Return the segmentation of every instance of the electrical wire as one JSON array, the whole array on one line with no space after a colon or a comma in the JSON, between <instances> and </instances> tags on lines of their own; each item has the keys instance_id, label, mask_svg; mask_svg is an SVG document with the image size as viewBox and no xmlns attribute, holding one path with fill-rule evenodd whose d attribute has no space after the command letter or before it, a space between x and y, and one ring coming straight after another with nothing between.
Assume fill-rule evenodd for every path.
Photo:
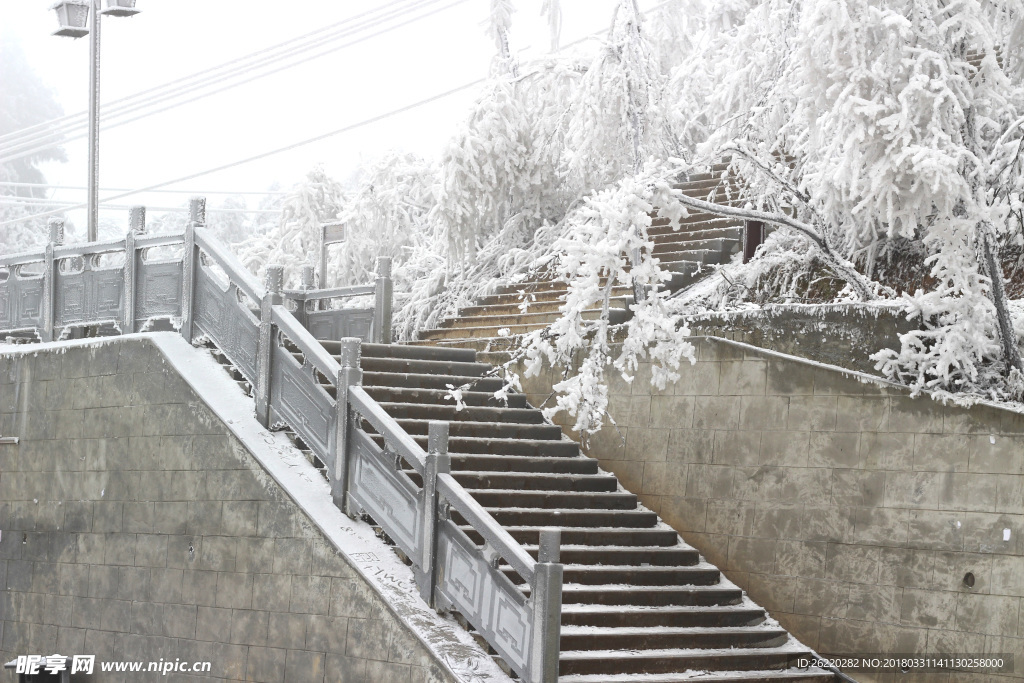
<instances>
[{"instance_id":1,"label":"electrical wire","mask_svg":"<svg viewBox=\"0 0 1024 683\"><path fill-rule=\"evenodd\" d=\"M410 0L395 0L382 7L367 11L294 38L225 62L221 64L109 102L102 103L103 108L114 107L164 90L183 87L194 79L200 78L238 64L243 68L249 68L247 62L272 51L299 45L318 35L378 12L384 12ZM0 145L4 146L15 140L28 136L32 137L37 130L79 119L87 120L87 111L81 111L37 124L0 136Z\"/></svg>"},{"instance_id":2,"label":"electrical wire","mask_svg":"<svg viewBox=\"0 0 1024 683\"><path fill-rule=\"evenodd\" d=\"M486 79L482 78L408 105L320 135L302 141L200 172L191 174L172 180L103 198L100 202L106 202L176 184L252 162L316 142L375 123L444 98L483 83ZM83 202L68 207L1 222L0 227L37 218L45 217L88 206Z\"/></svg>"},{"instance_id":3,"label":"electrical wire","mask_svg":"<svg viewBox=\"0 0 1024 683\"><path fill-rule=\"evenodd\" d=\"M369 118L357 123L292 144L210 169L171 180L104 198L101 202L108 202L128 196L147 192L239 166L323 140L330 137L357 129L406 112L468 89L485 82L486 78L481 78L400 108ZM80 203L72 206L1 222L1 227L86 207L87 203ZM605 31L599 31L561 46L559 52L591 39ZM647 10L648 13L669 4L674 0L666 0Z\"/></svg>"},{"instance_id":4,"label":"electrical wire","mask_svg":"<svg viewBox=\"0 0 1024 683\"><path fill-rule=\"evenodd\" d=\"M286 191L237 191L215 190L183 190L162 189L151 191L157 193L167 193L197 195L283 195L290 194ZM0 187L17 187L47 189L56 189L85 191L89 188L80 186L54 185L43 183L13 182L9 181L0 181ZM131 188L101 188L102 192L124 192L131 191Z\"/></svg>"},{"instance_id":5,"label":"electrical wire","mask_svg":"<svg viewBox=\"0 0 1024 683\"><path fill-rule=\"evenodd\" d=\"M238 69L233 72L210 79L187 90L170 92L154 99L123 107L106 116L100 116L104 129L118 127L243 85L362 42L431 16L468 0L455 0L448 4L338 45L334 45L314 54L289 62L280 61L292 55L276 55L262 59L259 64ZM0 163L5 163L33 155L57 145L86 137L85 124L79 123L72 127L80 133L65 137L66 130L55 131L0 149ZM395 10L381 20L370 23L358 29L353 29L297 51L301 53L315 48L324 43L357 34L387 21L407 15L411 11L435 4L442 0L415 0L410 8L406 7ZM237 79L222 87L213 89L182 100L182 96L203 88L207 88L232 79ZM125 116L141 110L140 114L126 119L114 121L110 119ZM148 112L154 106L171 99L171 103ZM262 67L271 67L260 72L253 71Z\"/></svg>"}]
</instances>

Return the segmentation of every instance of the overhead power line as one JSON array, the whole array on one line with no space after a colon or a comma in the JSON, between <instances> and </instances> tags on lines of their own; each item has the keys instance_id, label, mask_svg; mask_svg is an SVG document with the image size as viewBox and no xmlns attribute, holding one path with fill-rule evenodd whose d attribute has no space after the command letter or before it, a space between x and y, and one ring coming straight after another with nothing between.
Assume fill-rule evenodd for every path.
<instances>
[{"instance_id":1,"label":"overhead power line","mask_svg":"<svg viewBox=\"0 0 1024 683\"><path fill-rule=\"evenodd\" d=\"M290 194L286 191L239 191L217 190L183 190L162 189L151 191L158 193L165 193L199 195L283 195ZM32 183L22 182L0 181L0 187L17 187L47 189L57 189L86 191L87 187L62 185L51 185L44 183ZM131 188L104 188L100 191L109 192L125 192L132 191Z\"/></svg>"},{"instance_id":2,"label":"overhead power line","mask_svg":"<svg viewBox=\"0 0 1024 683\"><path fill-rule=\"evenodd\" d=\"M400 108L324 134L240 160L186 176L104 198L105 203L128 196L147 192L239 166L320 141L327 138L366 126L428 104L483 83L487 79L481 78L449 90ZM59 209L1 222L0 227L38 218L46 217L74 209L86 207L86 203L80 203L65 209ZM605 31L599 31L558 47L559 52L594 38ZM666 0L646 10L650 12L670 4L674 0Z\"/></svg>"},{"instance_id":3,"label":"overhead power line","mask_svg":"<svg viewBox=\"0 0 1024 683\"><path fill-rule=\"evenodd\" d=\"M335 35L320 39L302 48L293 48L282 54L269 55L252 64L234 68L229 72L207 78L188 87L161 93L146 100L114 107L114 111L103 116L101 122L104 129L121 126L225 91L293 67L421 20L469 0L457 0L364 35L357 34L439 2L442 0L415 0L411 3L393 10L386 15ZM0 164L33 155L60 144L85 137L86 122L76 120L67 127L77 133L68 136L65 129L53 130L0 147ZM323 44L354 35L359 36L352 40L331 46L314 54L287 61L291 57L311 50ZM226 81L232 81L221 87L212 87ZM204 88L208 90L185 97ZM165 106L153 108L163 102L168 102ZM141 112L134 116L127 116L134 112Z\"/></svg>"},{"instance_id":4,"label":"overhead power line","mask_svg":"<svg viewBox=\"0 0 1024 683\"><path fill-rule=\"evenodd\" d=\"M310 39L377 13L383 13L411 0L396 0L382 7L367 11L294 38L228 61L221 64L127 96L110 102L102 103L103 108L109 111L113 108L170 89L178 89L193 85L191 81L231 68L250 68L251 62L265 54L306 44ZM0 145L6 146L25 137L32 137L42 130L62 124L69 124L79 120L86 121L87 112L81 111L37 124L0 136Z\"/></svg>"},{"instance_id":5,"label":"overhead power line","mask_svg":"<svg viewBox=\"0 0 1024 683\"><path fill-rule=\"evenodd\" d=\"M261 214L268 214L279 215L282 211L271 209L254 209L215 207L207 207L205 211L216 213ZM41 200L34 200L23 202L0 199L0 206L17 206L67 204L71 205L75 202L57 202ZM176 207L154 206L147 205L146 209L150 211L171 212L188 212L190 208L183 206ZM134 207L130 205L108 204L100 203L99 210L109 210L126 211ZM63 211L67 209L59 209Z\"/></svg>"},{"instance_id":6,"label":"overhead power line","mask_svg":"<svg viewBox=\"0 0 1024 683\"><path fill-rule=\"evenodd\" d=\"M292 144L210 169L171 180L104 198L100 202L108 202L128 196L150 191L232 168L288 151L375 123L444 98L482 83L486 80L482 78L408 105L344 127ZM85 207L86 203L82 202L68 207L1 222L0 227L37 218L45 217L71 210Z\"/></svg>"}]
</instances>

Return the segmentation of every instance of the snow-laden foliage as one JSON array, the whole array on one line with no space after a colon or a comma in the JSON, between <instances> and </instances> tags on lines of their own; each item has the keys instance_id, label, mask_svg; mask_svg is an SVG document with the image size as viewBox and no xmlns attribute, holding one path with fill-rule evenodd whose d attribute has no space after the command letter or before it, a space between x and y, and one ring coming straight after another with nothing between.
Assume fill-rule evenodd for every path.
<instances>
[{"instance_id":1,"label":"snow-laden foliage","mask_svg":"<svg viewBox=\"0 0 1024 683\"><path fill-rule=\"evenodd\" d=\"M1019 55L1009 47L1020 32L1024 9L1017 1L860 0L832 3L768 0L753 7L736 29L712 36L709 46L681 64L672 83L677 87L685 140L694 143L701 159L730 155L760 208L787 213L815 227L827 246L847 259L872 259L881 243L896 236L920 240L928 247L935 289L907 298L910 314L921 316L923 331L905 336L901 353L879 355L880 367L888 376L910 382L915 389L944 387L953 390L1002 391L991 386L1000 373L986 370L1001 361L1004 370L1015 364L1013 345L998 346L1009 325L1000 325L1002 272L987 273L985 248L998 260L998 245L1021 226L1010 211L1020 204L1020 120L1024 107Z\"/></svg>"},{"instance_id":2,"label":"snow-laden foliage","mask_svg":"<svg viewBox=\"0 0 1024 683\"><path fill-rule=\"evenodd\" d=\"M566 282L568 291L560 319L543 330L529 334L523 342L527 376L540 372L545 362L555 367L569 367L578 362L581 369L555 386L557 404L546 412L549 417L563 410L575 417L574 431L589 434L600 429L607 407L607 372L618 372L630 383L642 358L654 360L652 383L661 388L678 378L678 369L683 356L694 362L693 348L685 339L686 331L678 314L672 313L665 290L659 288L666 275L652 255L653 243L648 233L653 209L662 206L670 219L678 220L684 209L674 200L679 193L664 178L674 174L655 163L635 176L629 176L616 186L587 197L581 206L568 217L562 236L553 244L558 257L552 270L556 278ZM617 339L609 320L612 294L616 287L648 292L646 297L632 306L633 314ZM639 262L631 258L632 254L640 254Z\"/></svg>"},{"instance_id":3,"label":"snow-laden foliage","mask_svg":"<svg viewBox=\"0 0 1024 683\"><path fill-rule=\"evenodd\" d=\"M285 287L297 287L300 283L302 265L317 266L320 238L319 227L322 222L335 219L342 207L344 198L341 185L327 175L323 168L317 167L308 173L305 180L294 187L285 198L279 223L261 234L254 235L241 249L240 259L253 273L261 273L268 264L284 265L286 274Z\"/></svg>"},{"instance_id":4,"label":"snow-laden foliage","mask_svg":"<svg viewBox=\"0 0 1024 683\"><path fill-rule=\"evenodd\" d=\"M411 288L405 263L433 240L433 236L427 215L437 202L437 171L435 165L412 154L390 154L381 159L362 178L354 193L345 203L338 216L338 221L344 224L347 240L334 247L328 262L327 284L332 287L365 284L373 281L376 261L381 257L391 257L396 290L403 294Z\"/></svg>"}]
</instances>

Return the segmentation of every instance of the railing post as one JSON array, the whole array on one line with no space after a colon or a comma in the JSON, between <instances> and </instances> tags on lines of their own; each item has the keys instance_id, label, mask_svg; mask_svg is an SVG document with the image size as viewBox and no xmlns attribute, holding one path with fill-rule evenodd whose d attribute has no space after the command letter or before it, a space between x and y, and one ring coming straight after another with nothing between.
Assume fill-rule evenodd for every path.
<instances>
[{"instance_id":1,"label":"railing post","mask_svg":"<svg viewBox=\"0 0 1024 683\"><path fill-rule=\"evenodd\" d=\"M135 332L135 314L136 298L137 255L135 241L137 236L145 232L145 206L134 206L130 208L129 219L129 230L126 236L123 284L123 309L122 334L130 334Z\"/></svg>"},{"instance_id":2,"label":"railing post","mask_svg":"<svg viewBox=\"0 0 1024 683\"><path fill-rule=\"evenodd\" d=\"M348 392L349 387L360 385L362 381L362 371L360 366L361 342L359 338L348 337L340 340L340 368L337 379L336 420L334 461L330 479L331 483L332 499L337 507L351 516L348 505L349 453L349 432L351 428Z\"/></svg>"},{"instance_id":3,"label":"railing post","mask_svg":"<svg viewBox=\"0 0 1024 683\"><path fill-rule=\"evenodd\" d=\"M315 289L314 280L314 268L310 265L304 265L301 270L301 282L300 289L305 292ZM300 301L296 311L296 316L302 325L308 329L308 323L309 301Z\"/></svg>"},{"instance_id":4,"label":"railing post","mask_svg":"<svg viewBox=\"0 0 1024 683\"><path fill-rule=\"evenodd\" d=\"M392 298L391 259L387 257L380 257L377 261L377 277L375 289L375 300L373 324L373 342L383 344L390 344L392 340L391 322L392 318Z\"/></svg>"},{"instance_id":5,"label":"railing post","mask_svg":"<svg viewBox=\"0 0 1024 683\"><path fill-rule=\"evenodd\" d=\"M555 683L558 677L563 570L563 566L559 563L560 543L560 528L545 528L540 530L538 557L531 589L531 600L533 604L532 645L530 650L529 683Z\"/></svg>"},{"instance_id":6,"label":"railing post","mask_svg":"<svg viewBox=\"0 0 1024 683\"><path fill-rule=\"evenodd\" d=\"M42 329L40 333L41 341L47 342L54 339L56 295L56 279L54 255L54 248L63 244L64 240L64 220L59 218L51 218L48 222L49 237L45 252L44 289L42 312Z\"/></svg>"},{"instance_id":7,"label":"railing post","mask_svg":"<svg viewBox=\"0 0 1024 683\"><path fill-rule=\"evenodd\" d=\"M450 458L448 448L449 422L440 421L430 421L428 427L428 445L423 476L423 493L421 514L422 532L421 584L420 588L421 596L431 607L435 607L435 589L437 569L437 535L438 521L437 498L437 478L439 474L450 472Z\"/></svg>"},{"instance_id":8,"label":"railing post","mask_svg":"<svg viewBox=\"0 0 1024 683\"><path fill-rule=\"evenodd\" d=\"M257 384L255 388L256 416L261 425L268 428L270 424L271 370L273 345L272 320L272 306L281 304L282 298L284 267L277 265L268 265L265 274L265 285L266 291L261 302L259 337L257 351Z\"/></svg>"},{"instance_id":9,"label":"railing post","mask_svg":"<svg viewBox=\"0 0 1024 683\"><path fill-rule=\"evenodd\" d=\"M761 245L764 240L764 230L765 226L763 222L746 220L748 221L744 221L743 240L743 263L747 263L754 257L757 247Z\"/></svg>"},{"instance_id":10,"label":"railing post","mask_svg":"<svg viewBox=\"0 0 1024 683\"><path fill-rule=\"evenodd\" d=\"M200 266L199 250L195 240L195 230L205 224L205 198L195 197L190 200L189 213L189 219L185 230L182 285L183 289L182 300L182 315L181 334L188 343L192 343L193 335L193 326L195 314L195 289L196 275Z\"/></svg>"}]
</instances>

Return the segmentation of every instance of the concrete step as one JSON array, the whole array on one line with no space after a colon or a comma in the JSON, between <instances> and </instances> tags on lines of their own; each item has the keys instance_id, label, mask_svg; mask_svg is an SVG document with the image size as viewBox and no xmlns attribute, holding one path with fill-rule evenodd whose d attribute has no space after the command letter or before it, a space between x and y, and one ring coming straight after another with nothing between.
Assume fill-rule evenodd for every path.
<instances>
[{"instance_id":1,"label":"concrete step","mask_svg":"<svg viewBox=\"0 0 1024 683\"><path fill-rule=\"evenodd\" d=\"M599 470L597 461L586 457L569 458L470 454L451 454L451 469L481 472L491 471L496 472L515 472L528 473L533 472L579 474L597 474Z\"/></svg>"},{"instance_id":2,"label":"concrete step","mask_svg":"<svg viewBox=\"0 0 1024 683\"><path fill-rule=\"evenodd\" d=\"M452 438L474 438L490 440L516 440L561 442L562 433L560 426L547 424L494 422L468 422L458 421L449 423L449 441L451 450L456 450L451 444ZM427 436L430 419L396 418L397 423L411 436Z\"/></svg>"},{"instance_id":3,"label":"concrete step","mask_svg":"<svg viewBox=\"0 0 1024 683\"><path fill-rule=\"evenodd\" d=\"M650 674L628 674L610 675L605 673L589 675L564 675L559 677L559 683L776 683L834 683L839 679L830 672L815 667L762 671L748 671L716 672L700 671L695 678L693 672Z\"/></svg>"},{"instance_id":4,"label":"concrete step","mask_svg":"<svg viewBox=\"0 0 1024 683\"><path fill-rule=\"evenodd\" d=\"M517 305L524 301L539 303L557 301L561 301L567 288L564 282L557 281L552 283L559 286L552 286L540 291L514 290L504 293L491 295L479 298L478 305ZM614 286L612 292L612 297L631 297L632 293L630 287Z\"/></svg>"},{"instance_id":5,"label":"concrete step","mask_svg":"<svg viewBox=\"0 0 1024 683\"><path fill-rule=\"evenodd\" d=\"M437 348L429 349L417 349L397 344L381 344L361 343L361 357L386 358L399 358L436 361L467 363L475 363L476 359L474 350ZM340 351L340 342L331 342L321 342L332 355L338 355Z\"/></svg>"},{"instance_id":6,"label":"concrete step","mask_svg":"<svg viewBox=\"0 0 1024 683\"><path fill-rule=\"evenodd\" d=\"M637 508L638 500L636 495L628 492L563 492L541 491L516 491L489 489L468 489L471 495L484 507L518 508L571 510L586 509L617 510L633 510Z\"/></svg>"},{"instance_id":7,"label":"concrete step","mask_svg":"<svg viewBox=\"0 0 1024 683\"><path fill-rule=\"evenodd\" d=\"M461 309L458 314L460 318L474 318L478 316L519 316L530 314L558 313L560 308L564 305L564 296L548 300L536 302L527 302L525 306L521 300L513 303L493 304L482 304ZM633 296L623 296L611 297L609 301L610 308L625 310L633 303ZM599 306L592 310L599 310Z\"/></svg>"},{"instance_id":8,"label":"concrete step","mask_svg":"<svg viewBox=\"0 0 1024 683\"><path fill-rule=\"evenodd\" d=\"M729 262L731 254L725 254L720 251L715 251L702 249L679 251L662 253L657 255L657 257L663 266L667 267L671 264L683 262L689 262L699 264L714 264L716 265Z\"/></svg>"},{"instance_id":9,"label":"concrete step","mask_svg":"<svg viewBox=\"0 0 1024 683\"><path fill-rule=\"evenodd\" d=\"M575 674L631 674L676 673L691 670L695 671L778 670L791 668L799 658L809 656L810 652L784 646L777 648L738 648L702 650L698 649L662 649L623 651L619 650L597 651L565 651L561 652L559 668L560 677Z\"/></svg>"},{"instance_id":10,"label":"concrete step","mask_svg":"<svg viewBox=\"0 0 1024 683\"><path fill-rule=\"evenodd\" d=\"M542 327L554 322L561 318L562 314L556 310L551 312L518 313L494 315L478 314L470 316L461 314L445 320L438 329L453 329L491 327L498 329L516 326L531 326ZM609 311L609 319L613 325L626 321L629 314L627 309L620 307L611 307ZM598 320L601 316L603 311L599 308L591 308L581 312L581 319L586 320Z\"/></svg>"},{"instance_id":11,"label":"concrete step","mask_svg":"<svg viewBox=\"0 0 1024 683\"><path fill-rule=\"evenodd\" d=\"M361 366L365 373L378 372L437 375L467 377L480 377L489 373L493 370L492 365L472 362L432 360L398 357L367 357L362 359ZM402 348L411 350L423 348L402 345Z\"/></svg>"},{"instance_id":12,"label":"concrete step","mask_svg":"<svg viewBox=\"0 0 1024 683\"><path fill-rule=\"evenodd\" d=\"M655 218L652 222L652 226L648 228L648 235L656 239L662 236L682 234L694 234L714 229L726 229L734 231L743 231L743 220L723 217L694 211L680 222L672 223L666 218Z\"/></svg>"},{"instance_id":13,"label":"concrete step","mask_svg":"<svg viewBox=\"0 0 1024 683\"><path fill-rule=\"evenodd\" d=\"M738 252L741 247L741 241L737 239L720 238L706 239L698 239L661 240L656 243L652 253L660 257L664 254L687 250L706 250L729 254Z\"/></svg>"},{"instance_id":14,"label":"concrete step","mask_svg":"<svg viewBox=\"0 0 1024 683\"><path fill-rule=\"evenodd\" d=\"M632 607L593 605L567 605L562 611L562 625L578 626L621 627L652 627L667 628L720 626L724 627L751 626L762 623L766 616L764 610L755 606L741 604L726 606L700 606Z\"/></svg>"},{"instance_id":15,"label":"concrete step","mask_svg":"<svg viewBox=\"0 0 1024 683\"><path fill-rule=\"evenodd\" d=\"M450 452L455 453L504 455L548 456L565 458L576 457L580 455L579 444L571 441L537 440L510 438L490 438L450 436L448 443ZM412 435L415 441L425 448L427 444L426 432ZM383 439L378 435L370 435L378 445L383 444Z\"/></svg>"},{"instance_id":16,"label":"concrete step","mask_svg":"<svg viewBox=\"0 0 1024 683\"><path fill-rule=\"evenodd\" d=\"M409 403L381 402L380 405L394 418L429 420L460 421L544 424L545 420L541 411L533 408L519 408L472 406L467 406L460 409L452 402L445 404L431 404Z\"/></svg>"},{"instance_id":17,"label":"concrete step","mask_svg":"<svg viewBox=\"0 0 1024 683\"><path fill-rule=\"evenodd\" d=\"M612 527L647 528L655 526L658 522L657 514L646 510L615 510L585 509L581 510L504 508L494 507L487 510L501 523L516 526L596 527Z\"/></svg>"},{"instance_id":18,"label":"concrete step","mask_svg":"<svg viewBox=\"0 0 1024 683\"><path fill-rule=\"evenodd\" d=\"M596 528L562 527L561 532L561 541L563 545L596 546L613 545L647 547L667 547L677 543L677 535L674 530L617 528ZM504 526L505 530L517 541L522 544L537 544L541 527L528 527ZM472 526L460 527L475 543L483 543L483 538ZM645 587L636 590L649 590Z\"/></svg>"},{"instance_id":19,"label":"concrete step","mask_svg":"<svg viewBox=\"0 0 1024 683\"><path fill-rule=\"evenodd\" d=\"M412 373L378 372L369 371L363 373L363 381L365 385L448 391L448 384L457 387L471 385L470 390L481 392L492 392L500 390L504 385L504 380L499 377L460 376ZM417 346L412 348L425 348Z\"/></svg>"},{"instance_id":20,"label":"concrete step","mask_svg":"<svg viewBox=\"0 0 1024 683\"><path fill-rule=\"evenodd\" d=\"M474 338L505 338L525 334L545 327L546 323L535 323L537 324L515 325L444 328L420 331L418 335L420 341L427 341Z\"/></svg>"},{"instance_id":21,"label":"concrete step","mask_svg":"<svg viewBox=\"0 0 1024 683\"><path fill-rule=\"evenodd\" d=\"M681 544L671 547L645 547L599 546L588 547L578 546L562 546L560 554L561 561L566 564L679 566L696 565L700 562L699 554L695 549ZM537 545L524 545L525 550L536 558ZM612 602L607 604L633 604L628 602ZM740 604L731 602L728 604Z\"/></svg>"},{"instance_id":22,"label":"concrete step","mask_svg":"<svg viewBox=\"0 0 1024 683\"><path fill-rule=\"evenodd\" d=\"M789 637L786 631L777 627L758 626L754 627L694 627L653 629L649 628L600 628L571 626L562 628L560 646L562 651L607 650L637 650L682 648L774 648L785 644Z\"/></svg>"},{"instance_id":23,"label":"concrete step","mask_svg":"<svg viewBox=\"0 0 1024 683\"><path fill-rule=\"evenodd\" d=\"M454 406L454 402L448 395L449 389L424 389L408 387L376 386L363 385L363 389L374 399L382 403ZM479 391L463 391L462 396L463 402L468 406L493 407L506 407L501 400L495 397L493 392ZM511 393L507 396L508 408L527 408L528 404L525 396L521 394Z\"/></svg>"},{"instance_id":24,"label":"concrete step","mask_svg":"<svg viewBox=\"0 0 1024 683\"><path fill-rule=\"evenodd\" d=\"M595 474L591 475L566 473L558 474L530 472L473 471L453 470L451 474L455 480L468 489L482 489L495 490L506 489L520 492L533 491L586 492L614 492L617 488L617 479L611 475ZM407 474L414 483L421 486L421 477L410 470Z\"/></svg>"},{"instance_id":25,"label":"concrete step","mask_svg":"<svg viewBox=\"0 0 1024 683\"><path fill-rule=\"evenodd\" d=\"M565 583L584 585L607 585L611 584L641 586L714 585L719 583L721 578L719 570L711 566L674 567L586 565L564 565L563 574ZM504 566L500 569L518 583L522 581L511 568Z\"/></svg>"},{"instance_id":26,"label":"concrete step","mask_svg":"<svg viewBox=\"0 0 1024 683\"><path fill-rule=\"evenodd\" d=\"M650 606L684 605L689 606L705 606L739 604L742 600L742 591L736 587L718 585L706 586L648 586L604 585L600 586L565 584L563 588L562 604L590 604L613 605ZM523 586L522 591L529 594L529 586Z\"/></svg>"}]
</instances>

